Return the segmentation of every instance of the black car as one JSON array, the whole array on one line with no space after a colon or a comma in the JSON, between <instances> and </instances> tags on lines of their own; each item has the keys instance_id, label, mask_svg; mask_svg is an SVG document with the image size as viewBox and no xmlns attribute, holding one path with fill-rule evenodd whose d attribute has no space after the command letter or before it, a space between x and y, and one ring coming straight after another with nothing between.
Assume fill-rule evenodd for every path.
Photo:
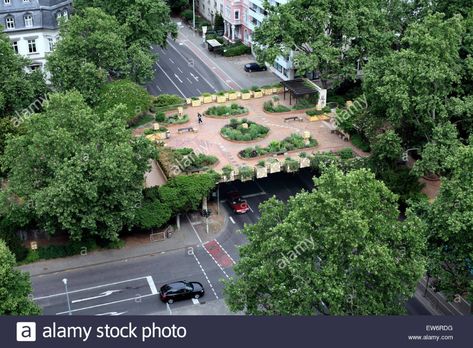
<instances>
[{"instance_id":1,"label":"black car","mask_svg":"<svg viewBox=\"0 0 473 348\"><path fill-rule=\"evenodd\" d=\"M160 288L160 299L164 302L171 304L175 301L193 298L197 299L203 296L205 293L204 289L201 283L197 282L178 281L173 283L166 284Z\"/></svg>"},{"instance_id":2,"label":"black car","mask_svg":"<svg viewBox=\"0 0 473 348\"><path fill-rule=\"evenodd\" d=\"M257 63L247 63L249 64L245 64L244 69L246 72L263 71L267 71L267 67L264 65L260 65Z\"/></svg>"}]
</instances>

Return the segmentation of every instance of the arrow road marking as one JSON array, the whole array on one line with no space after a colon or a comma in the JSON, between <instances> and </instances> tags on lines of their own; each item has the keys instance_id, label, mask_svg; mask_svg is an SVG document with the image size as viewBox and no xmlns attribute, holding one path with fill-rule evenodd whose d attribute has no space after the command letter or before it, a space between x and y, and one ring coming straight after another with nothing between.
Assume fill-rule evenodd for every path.
<instances>
[{"instance_id":1,"label":"arrow road marking","mask_svg":"<svg viewBox=\"0 0 473 348\"><path fill-rule=\"evenodd\" d=\"M127 311L123 311L125 312L110 312L98 314L95 315L98 316L104 316L108 315L113 316L117 316L127 313Z\"/></svg>"},{"instance_id":2,"label":"arrow road marking","mask_svg":"<svg viewBox=\"0 0 473 348\"><path fill-rule=\"evenodd\" d=\"M194 75L191 71L190 74L197 82L199 79L199 77Z\"/></svg>"},{"instance_id":3,"label":"arrow road marking","mask_svg":"<svg viewBox=\"0 0 473 348\"><path fill-rule=\"evenodd\" d=\"M71 301L71 303L76 303L93 300L96 299L106 297L118 292L120 292L120 290L111 290L103 292L100 295L92 297L75 300Z\"/></svg>"}]
</instances>

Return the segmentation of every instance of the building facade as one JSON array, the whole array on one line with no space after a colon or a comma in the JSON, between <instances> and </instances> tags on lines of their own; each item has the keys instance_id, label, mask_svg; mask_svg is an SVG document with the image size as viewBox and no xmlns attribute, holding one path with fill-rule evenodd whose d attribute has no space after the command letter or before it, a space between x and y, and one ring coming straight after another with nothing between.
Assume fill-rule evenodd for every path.
<instances>
[{"instance_id":1,"label":"building facade","mask_svg":"<svg viewBox=\"0 0 473 348\"><path fill-rule=\"evenodd\" d=\"M3 27L3 31L10 39L15 52L30 59L32 63L30 66L31 70L38 69L44 69L46 61L47 55L53 50L59 34L59 23L61 18L67 19L72 11L72 0L0 0L0 26Z\"/></svg>"},{"instance_id":2,"label":"building facade","mask_svg":"<svg viewBox=\"0 0 473 348\"><path fill-rule=\"evenodd\" d=\"M211 23L214 24L215 16L218 13L223 13L223 4L224 0L195 0L196 11L198 11L202 17L203 17Z\"/></svg>"}]
</instances>

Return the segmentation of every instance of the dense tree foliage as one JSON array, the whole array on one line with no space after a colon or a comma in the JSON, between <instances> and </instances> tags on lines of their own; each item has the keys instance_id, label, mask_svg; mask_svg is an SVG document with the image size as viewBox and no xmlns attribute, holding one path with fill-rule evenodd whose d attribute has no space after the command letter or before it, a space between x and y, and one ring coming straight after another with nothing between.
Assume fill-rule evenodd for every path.
<instances>
[{"instance_id":1,"label":"dense tree foliage","mask_svg":"<svg viewBox=\"0 0 473 348\"><path fill-rule=\"evenodd\" d=\"M153 44L158 44L165 47L168 35L177 36L177 26L171 21L170 14L170 10L167 4L164 0L116 0L112 1L106 0L75 0L75 8L78 9L79 13L88 7L96 7L115 17L119 23L125 26L127 34L126 39L129 47L133 43L138 43L144 47L148 47Z\"/></svg>"},{"instance_id":2,"label":"dense tree foliage","mask_svg":"<svg viewBox=\"0 0 473 348\"><path fill-rule=\"evenodd\" d=\"M40 309L32 300L29 296L32 292L31 283L29 279L29 275L16 269L16 262L14 256L7 247L4 241L0 239L0 315L14 315L19 316L36 315L40 314Z\"/></svg>"},{"instance_id":3,"label":"dense tree foliage","mask_svg":"<svg viewBox=\"0 0 473 348\"><path fill-rule=\"evenodd\" d=\"M143 176L148 169L148 160L156 155L150 143L143 138L134 138L126 127L124 111L122 106L116 107L105 113L96 113L85 104L83 98L76 92L65 94L56 94L51 96L45 111L28 119L24 133L7 141L2 167L8 172L8 189L13 198L17 197L18 204L26 207L47 232L66 231L75 241L88 236L98 236L104 239L113 240L117 239L118 234L134 217L136 207L141 203L142 195Z\"/></svg>"},{"instance_id":4,"label":"dense tree foliage","mask_svg":"<svg viewBox=\"0 0 473 348\"><path fill-rule=\"evenodd\" d=\"M413 295L418 281L425 271L425 236L424 226L418 218L409 214L406 221L400 222L398 218L397 197L391 192L367 170L351 171L346 175L332 167L315 182L316 187L312 193L299 193L286 204L273 198L260 206L261 218L255 225L247 225L243 231L248 237L250 243L240 248L241 258L235 269L237 277L227 283L226 290L227 302L232 310L255 315L285 315L289 314L306 315L325 313L336 315L400 314L404 312L404 302Z\"/></svg>"},{"instance_id":5,"label":"dense tree foliage","mask_svg":"<svg viewBox=\"0 0 473 348\"><path fill-rule=\"evenodd\" d=\"M22 115L26 110L34 112L39 111L41 107L41 103L36 103L35 100L46 94L47 89L41 71L27 72L27 68L30 63L28 60L16 54L13 49L10 39L2 32L3 29L0 25L0 118L7 116Z\"/></svg>"}]
</instances>

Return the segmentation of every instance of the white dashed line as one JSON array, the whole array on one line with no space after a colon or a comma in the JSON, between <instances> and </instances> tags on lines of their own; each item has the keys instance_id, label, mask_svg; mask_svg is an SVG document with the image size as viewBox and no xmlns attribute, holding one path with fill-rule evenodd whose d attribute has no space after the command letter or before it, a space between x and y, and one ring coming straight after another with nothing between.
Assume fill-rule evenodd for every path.
<instances>
[{"instance_id":1,"label":"white dashed line","mask_svg":"<svg viewBox=\"0 0 473 348\"><path fill-rule=\"evenodd\" d=\"M209 285L217 300L219 299L219 298L215 290L206 273L200 262L194 252L192 252L192 254L194 257L199 266L205 277Z\"/></svg>"},{"instance_id":2,"label":"white dashed line","mask_svg":"<svg viewBox=\"0 0 473 348\"><path fill-rule=\"evenodd\" d=\"M177 68L182 74L183 72L178 66Z\"/></svg>"},{"instance_id":3,"label":"white dashed line","mask_svg":"<svg viewBox=\"0 0 473 348\"><path fill-rule=\"evenodd\" d=\"M160 63L156 63L157 67L161 70L176 88L183 97L186 98L186 96L179 88L166 72L159 64Z\"/></svg>"},{"instance_id":4,"label":"white dashed line","mask_svg":"<svg viewBox=\"0 0 473 348\"><path fill-rule=\"evenodd\" d=\"M176 63L170 58L168 58L171 63L174 64Z\"/></svg>"},{"instance_id":5,"label":"white dashed line","mask_svg":"<svg viewBox=\"0 0 473 348\"><path fill-rule=\"evenodd\" d=\"M188 215L186 213L186 217L190 224L198 239L201 244L203 243L203 242L196 230L193 225Z\"/></svg>"},{"instance_id":6,"label":"white dashed line","mask_svg":"<svg viewBox=\"0 0 473 348\"><path fill-rule=\"evenodd\" d=\"M235 265L236 263L232 257L230 255L223 247L218 241L218 240L215 239L215 241L226 254L231 260Z\"/></svg>"},{"instance_id":7,"label":"white dashed line","mask_svg":"<svg viewBox=\"0 0 473 348\"><path fill-rule=\"evenodd\" d=\"M230 216L229 218L232 223L235 224L236 224L236 223L232 217Z\"/></svg>"},{"instance_id":8,"label":"white dashed line","mask_svg":"<svg viewBox=\"0 0 473 348\"><path fill-rule=\"evenodd\" d=\"M220 269L227 278L228 280L229 278L229 276L228 275L223 268L217 261L211 253L205 248L205 244L209 243L208 242L204 244L203 245L203 246L207 253L212 259L214 262Z\"/></svg>"}]
</instances>

